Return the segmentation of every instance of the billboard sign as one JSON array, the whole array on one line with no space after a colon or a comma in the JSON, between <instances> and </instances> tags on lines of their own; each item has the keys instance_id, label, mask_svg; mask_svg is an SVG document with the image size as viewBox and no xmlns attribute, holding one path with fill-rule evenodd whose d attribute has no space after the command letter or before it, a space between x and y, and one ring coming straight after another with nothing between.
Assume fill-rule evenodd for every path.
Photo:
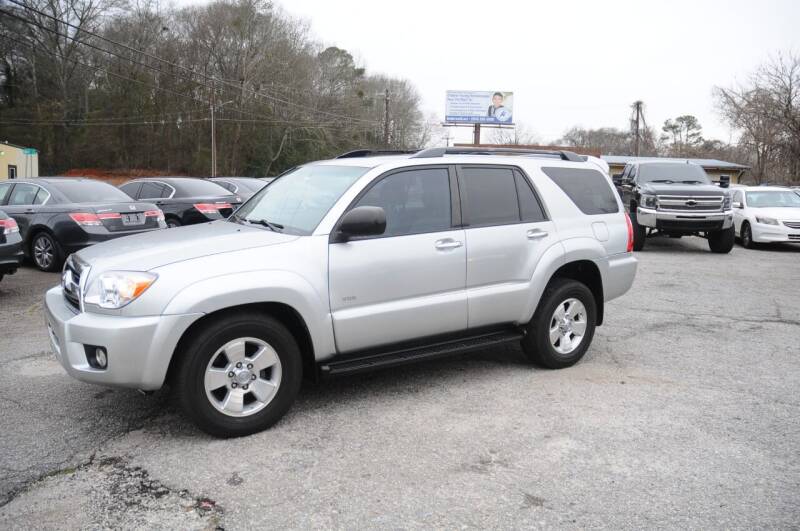
<instances>
[{"instance_id":1,"label":"billboard sign","mask_svg":"<svg viewBox=\"0 0 800 531\"><path fill-rule=\"evenodd\" d=\"M450 123L483 124L492 124L513 125L513 92L501 91L460 91L453 90L447 91L446 99L445 122Z\"/></svg>"}]
</instances>

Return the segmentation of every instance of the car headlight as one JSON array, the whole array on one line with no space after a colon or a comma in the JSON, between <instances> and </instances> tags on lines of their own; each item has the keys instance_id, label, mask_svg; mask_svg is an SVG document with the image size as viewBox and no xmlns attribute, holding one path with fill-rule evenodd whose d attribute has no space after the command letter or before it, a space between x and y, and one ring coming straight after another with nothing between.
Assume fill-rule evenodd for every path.
<instances>
[{"instance_id":1,"label":"car headlight","mask_svg":"<svg viewBox=\"0 0 800 531\"><path fill-rule=\"evenodd\" d=\"M724 198L723 203L723 210L727 210L731 208L732 203L732 199L730 195L726 195Z\"/></svg>"},{"instance_id":2,"label":"car headlight","mask_svg":"<svg viewBox=\"0 0 800 531\"><path fill-rule=\"evenodd\" d=\"M756 216L756 221L759 223L769 225L777 225L779 224L777 220L773 218Z\"/></svg>"},{"instance_id":3,"label":"car headlight","mask_svg":"<svg viewBox=\"0 0 800 531\"><path fill-rule=\"evenodd\" d=\"M653 209L657 208L657 200L655 195L643 194L641 196L641 204L647 208L651 208Z\"/></svg>"},{"instance_id":4,"label":"car headlight","mask_svg":"<svg viewBox=\"0 0 800 531\"><path fill-rule=\"evenodd\" d=\"M84 303L96 305L102 308L113 309L121 308L138 298L143 293L156 281L157 275L145 272L123 271L110 271L102 274L92 282L85 294Z\"/></svg>"}]
</instances>

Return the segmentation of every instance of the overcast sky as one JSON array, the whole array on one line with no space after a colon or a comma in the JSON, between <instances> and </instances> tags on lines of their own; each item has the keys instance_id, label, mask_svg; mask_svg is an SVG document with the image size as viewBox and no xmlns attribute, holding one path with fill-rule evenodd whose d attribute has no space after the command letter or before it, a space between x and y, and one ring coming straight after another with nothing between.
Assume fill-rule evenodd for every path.
<instances>
[{"instance_id":1,"label":"overcast sky","mask_svg":"<svg viewBox=\"0 0 800 531\"><path fill-rule=\"evenodd\" d=\"M730 140L730 132L715 112L711 92L713 85L729 85L744 78L759 64L780 50L800 50L800 0L695 1L541 1L341 0L277 0L286 12L307 19L317 40L347 49L371 72L381 72L411 80L419 90L426 114L433 112L443 118L445 95L447 89L514 91L514 119L544 140L554 140L571 126L627 128L631 103L639 98L645 102L647 122L659 129L665 119L689 113L699 117L706 137ZM459 139L468 136L468 129L460 128Z\"/></svg>"}]
</instances>

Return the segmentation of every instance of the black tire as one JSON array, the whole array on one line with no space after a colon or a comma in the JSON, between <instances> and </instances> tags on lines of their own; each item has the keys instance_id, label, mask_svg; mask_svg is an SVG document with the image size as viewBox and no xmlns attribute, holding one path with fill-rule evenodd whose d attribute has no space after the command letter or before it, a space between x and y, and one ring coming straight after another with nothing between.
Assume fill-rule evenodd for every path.
<instances>
[{"instance_id":1,"label":"black tire","mask_svg":"<svg viewBox=\"0 0 800 531\"><path fill-rule=\"evenodd\" d=\"M50 233L42 231L34 235L30 243L30 257L35 266L42 271L49 272L53 272L60 271L63 265L65 257L60 245Z\"/></svg>"},{"instance_id":2,"label":"black tire","mask_svg":"<svg viewBox=\"0 0 800 531\"><path fill-rule=\"evenodd\" d=\"M647 232L647 228L638 224L637 217L635 209L632 209L630 216L633 232L633 251L640 251L644 249Z\"/></svg>"},{"instance_id":3,"label":"black tire","mask_svg":"<svg viewBox=\"0 0 800 531\"><path fill-rule=\"evenodd\" d=\"M551 280L542 297L533 317L527 326L527 334L521 343L523 352L530 361L537 365L552 369L559 369L572 366L580 360L588 349L591 343L595 329L597 311L595 299L590 289L584 284L571 279L556 278ZM580 343L573 351L566 354L559 353L551 342L550 337L550 330L556 308L569 299L576 299L582 303L586 311L586 328Z\"/></svg>"},{"instance_id":4,"label":"black tire","mask_svg":"<svg viewBox=\"0 0 800 531\"><path fill-rule=\"evenodd\" d=\"M173 217L167 217L165 221L167 226L167 228L174 228L182 226L182 225L181 221L177 218Z\"/></svg>"},{"instance_id":5,"label":"black tire","mask_svg":"<svg viewBox=\"0 0 800 531\"><path fill-rule=\"evenodd\" d=\"M756 247L756 243L753 241L752 234L752 230L748 222L744 221L742 224L740 231L740 238L742 246L748 249L753 249Z\"/></svg>"},{"instance_id":6,"label":"black tire","mask_svg":"<svg viewBox=\"0 0 800 531\"><path fill-rule=\"evenodd\" d=\"M708 233L707 238L710 250L714 253L718 253L722 254L729 253L733 248L735 240L735 231L733 225L730 228Z\"/></svg>"},{"instance_id":7,"label":"black tire","mask_svg":"<svg viewBox=\"0 0 800 531\"><path fill-rule=\"evenodd\" d=\"M284 416L295 400L302 382L302 364L300 351L293 336L280 322L266 314L248 313L226 314L205 324L194 332L181 349L173 380L179 402L184 412L202 430L214 436L223 438L245 436L269 428ZM204 382L206 370L212 358L223 345L240 338L256 338L269 344L277 354L281 368L281 377L277 390L271 399L263 408L248 416L231 416L220 411L213 405L207 395Z\"/></svg>"}]
</instances>

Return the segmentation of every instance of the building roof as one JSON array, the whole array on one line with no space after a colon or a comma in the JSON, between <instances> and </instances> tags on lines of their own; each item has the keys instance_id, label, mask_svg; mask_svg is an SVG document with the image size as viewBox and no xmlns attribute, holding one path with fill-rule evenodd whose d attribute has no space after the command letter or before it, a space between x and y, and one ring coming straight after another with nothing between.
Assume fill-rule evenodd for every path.
<instances>
[{"instance_id":1,"label":"building roof","mask_svg":"<svg viewBox=\"0 0 800 531\"><path fill-rule=\"evenodd\" d=\"M25 146L22 146L14 144L4 140L5 141L0 141L0 145L3 145L15 148L24 150L27 149L32 149L34 148L29 148ZM37 152L38 154L38 149Z\"/></svg>"},{"instance_id":2,"label":"building roof","mask_svg":"<svg viewBox=\"0 0 800 531\"><path fill-rule=\"evenodd\" d=\"M717 169L722 170L743 171L751 168L745 165L714 159L681 158L661 157L641 157L631 156L603 155L601 158L610 164L621 165L634 162L690 162L701 166L706 169Z\"/></svg>"}]
</instances>

